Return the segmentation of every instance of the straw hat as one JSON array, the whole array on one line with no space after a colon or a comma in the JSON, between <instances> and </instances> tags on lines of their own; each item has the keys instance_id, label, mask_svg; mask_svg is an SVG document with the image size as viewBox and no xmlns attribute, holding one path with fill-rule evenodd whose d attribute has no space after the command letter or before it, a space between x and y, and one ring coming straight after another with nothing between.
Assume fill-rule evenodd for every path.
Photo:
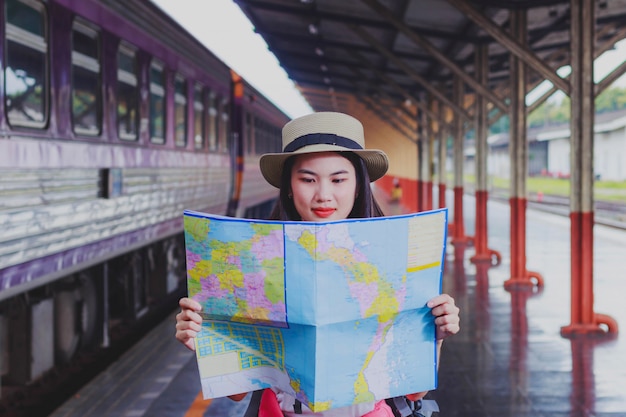
<instances>
[{"instance_id":1,"label":"straw hat","mask_svg":"<svg viewBox=\"0 0 626 417\"><path fill-rule=\"evenodd\" d=\"M372 182L382 177L388 169L388 159L384 151L372 149L364 149L364 133L362 124L356 119L346 114L333 112L317 112L292 120L283 127L282 133L283 153L270 153L262 155L260 161L260 168L263 175L270 184L276 187L280 187L281 177L285 161L290 157L296 154L335 151L347 151L356 153L364 160L370 178Z\"/></svg>"}]
</instances>

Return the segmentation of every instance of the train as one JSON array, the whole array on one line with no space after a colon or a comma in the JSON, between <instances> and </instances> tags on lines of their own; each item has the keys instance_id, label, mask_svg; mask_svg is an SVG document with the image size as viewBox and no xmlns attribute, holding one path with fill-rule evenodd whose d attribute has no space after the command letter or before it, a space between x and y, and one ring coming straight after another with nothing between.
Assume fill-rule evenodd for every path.
<instances>
[{"instance_id":1,"label":"train","mask_svg":"<svg viewBox=\"0 0 626 417\"><path fill-rule=\"evenodd\" d=\"M281 127L290 119L287 115L149 0L0 0L0 67L0 205L0 372L2 397L35 382L86 352L110 346L116 327L131 326L164 304L175 308L177 298L187 290L183 232L183 210L189 209L232 216L264 217L279 193L263 180L257 163L261 153L281 151Z\"/></svg>"}]
</instances>

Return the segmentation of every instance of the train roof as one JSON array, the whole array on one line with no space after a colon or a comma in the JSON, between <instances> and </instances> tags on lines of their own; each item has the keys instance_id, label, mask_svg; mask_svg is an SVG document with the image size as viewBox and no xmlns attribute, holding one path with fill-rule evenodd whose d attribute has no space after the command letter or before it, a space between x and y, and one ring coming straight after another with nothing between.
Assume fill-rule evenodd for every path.
<instances>
[{"instance_id":1,"label":"train roof","mask_svg":"<svg viewBox=\"0 0 626 417\"><path fill-rule=\"evenodd\" d=\"M218 57L186 29L156 4L149 0L99 0L103 5L122 17L133 25L144 31L163 46L184 56L186 60L198 68L211 73L226 86L226 81L231 78L231 68ZM247 91L250 97L254 96L256 103L262 104L267 111L288 121L289 117L271 101L244 79Z\"/></svg>"}]
</instances>

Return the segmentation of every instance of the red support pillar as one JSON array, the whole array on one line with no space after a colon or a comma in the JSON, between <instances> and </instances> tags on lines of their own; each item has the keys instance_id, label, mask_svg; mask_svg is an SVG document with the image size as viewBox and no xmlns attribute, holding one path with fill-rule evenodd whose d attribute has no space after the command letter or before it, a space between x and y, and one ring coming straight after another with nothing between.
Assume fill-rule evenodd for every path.
<instances>
[{"instance_id":1,"label":"red support pillar","mask_svg":"<svg viewBox=\"0 0 626 417\"><path fill-rule=\"evenodd\" d=\"M571 324L561 328L561 334L567 337L577 335L600 334L618 334L618 323L608 315L594 313L593 262L594 199L593 195L594 177L593 161L594 157L594 118L595 108L594 103L593 58L594 54L595 4L594 0L570 0L571 24L570 28L571 48L571 64L572 68L571 79L570 161L571 173L570 210L571 232Z\"/></svg>"},{"instance_id":2,"label":"red support pillar","mask_svg":"<svg viewBox=\"0 0 626 417\"><path fill-rule=\"evenodd\" d=\"M535 272L531 272L526 269L526 213L527 199L526 182L528 174L528 152L526 107L525 103L526 93L526 65L521 58L512 55L510 64L511 80L511 99L509 152L511 164L510 205L510 241L511 277L504 284L506 289L521 287L543 286L543 279L541 275ZM527 38L527 18L525 10L516 10L511 13L511 32L520 44L525 45Z\"/></svg>"},{"instance_id":3,"label":"red support pillar","mask_svg":"<svg viewBox=\"0 0 626 417\"><path fill-rule=\"evenodd\" d=\"M472 242L472 238L465 235L464 221L463 212L464 214L463 203L464 191L463 187L454 187L454 215L453 217L454 221L453 236L452 243L456 245L460 244L464 245Z\"/></svg>"},{"instance_id":4,"label":"red support pillar","mask_svg":"<svg viewBox=\"0 0 626 417\"><path fill-rule=\"evenodd\" d=\"M543 287L544 283L544 279L539 273L527 270L526 265L526 210L527 200L524 198L510 198L510 219L511 265L510 269L511 273L511 277L504 284L505 288L509 290L518 287L532 287L534 286Z\"/></svg>"},{"instance_id":5,"label":"red support pillar","mask_svg":"<svg viewBox=\"0 0 626 417\"><path fill-rule=\"evenodd\" d=\"M417 186L417 211L420 212L425 210L424 208L423 195L424 189L423 191L424 186L423 182L420 178L419 180L418 178L416 188Z\"/></svg>"},{"instance_id":6,"label":"red support pillar","mask_svg":"<svg viewBox=\"0 0 626 417\"><path fill-rule=\"evenodd\" d=\"M607 332L599 326L606 325L608 333L618 334L618 323L608 315L594 313L593 266L593 236L594 212L589 213L570 213L571 231L571 324L562 328L560 333L564 336L570 336L576 334L604 334Z\"/></svg>"},{"instance_id":7,"label":"red support pillar","mask_svg":"<svg viewBox=\"0 0 626 417\"><path fill-rule=\"evenodd\" d=\"M438 136L438 183L439 181L438 190L438 208L447 207L446 196L446 186L447 174L446 170L447 162L447 145L448 129L440 125L440 130Z\"/></svg>"},{"instance_id":8,"label":"red support pillar","mask_svg":"<svg viewBox=\"0 0 626 417\"><path fill-rule=\"evenodd\" d=\"M425 182L425 195L426 199L424 205L425 203L425 210L432 210L433 208L433 184L432 177L429 177L429 180Z\"/></svg>"},{"instance_id":9,"label":"red support pillar","mask_svg":"<svg viewBox=\"0 0 626 417\"><path fill-rule=\"evenodd\" d=\"M440 182L438 186L438 206L439 208L443 208L447 206L446 199L446 184Z\"/></svg>"},{"instance_id":10,"label":"red support pillar","mask_svg":"<svg viewBox=\"0 0 626 417\"><path fill-rule=\"evenodd\" d=\"M488 241L487 210L488 192L484 190L478 190L475 192L476 204L476 214L474 242L475 251L475 255L470 258L471 262L476 263L488 263L493 265L497 265L501 263L501 254L494 250L488 248Z\"/></svg>"},{"instance_id":11,"label":"red support pillar","mask_svg":"<svg viewBox=\"0 0 626 417\"><path fill-rule=\"evenodd\" d=\"M419 213L426 210L424 189L426 179L424 165L426 160L425 155L427 152L427 131L426 127L427 121L427 116L425 112L418 108L417 112L418 136L417 147L418 153L417 158L418 162L417 179L417 209Z\"/></svg>"},{"instance_id":12,"label":"red support pillar","mask_svg":"<svg viewBox=\"0 0 626 417\"><path fill-rule=\"evenodd\" d=\"M476 156L475 160L476 168L476 189L475 193L476 201L476 226L474 240L474 245L476 250L475 254L470 260L474 263L487 263L491 265L496 265L501 263L501 256L499 252L488 248L487 217L487 203L488 199L487 182L487 154L488 112L486 100L482 95L476 94ZM484 85L487 85L487 46L483 44L478 44L475 49L476 75L479 82Z\"/></svg>"},{"instance_id":13,"label":"red support pillar","mask_svg":"<svg viewBox=\"0 0 626 417\"><path fill-rule=\"evenodd\" d=\"M463 169L464 155L463 151L464 145L464 132L462 120L457 116L455 121L454 130L454 146L453 150L454 166L454 210L453 225L450 227L453 233L452 244L465 246L473 241L472 237L465 236L463 199L464 195ZM455 76L454 83L454 101L460 105L463 105L463 90L464 86L462 80Z\"/></svg>"}]
</instances>

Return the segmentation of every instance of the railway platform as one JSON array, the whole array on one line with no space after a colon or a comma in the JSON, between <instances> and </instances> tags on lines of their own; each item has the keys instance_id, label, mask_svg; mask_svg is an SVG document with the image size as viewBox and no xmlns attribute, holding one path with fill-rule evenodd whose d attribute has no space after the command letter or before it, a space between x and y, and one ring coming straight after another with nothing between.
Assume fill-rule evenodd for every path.
<instances>
[{"instance_id":1,"label":"railway platform","mask_svg":"<svg viewBox=\"0 0 626 417\"><path fill-rule=\"evenodd\" d=\"M626 417L626 397L622 389L626 384L626 340L622 334L625 327L623 260L626 251L626 231L595 225L595 308L599 312L611 315L623 330L615 336L564 338L560 328L568 325L570 317L570 273L569 218L529 209L527 219L528 267L541 273L546 281L542 290L506 290L503 284L509 277L509 205L491 200L488 205L490 245L502 253L503 259L500 265L486 269L477 267L469 261L474 248L448 245L443 284L444 291L454 296L461 309L461 333L444 341L439 374L439 388L428 395L439 403L441 417L479 416L484 417ZM242 416L248 400L236 403L227 399L203 400L194 355L174 339L174 311L170 316L112 365L54 412L51 417L99 416L142 417L187 417ZM467 233L473 233L473 197L466 196Z\"/></svg>"}]
</instances>

